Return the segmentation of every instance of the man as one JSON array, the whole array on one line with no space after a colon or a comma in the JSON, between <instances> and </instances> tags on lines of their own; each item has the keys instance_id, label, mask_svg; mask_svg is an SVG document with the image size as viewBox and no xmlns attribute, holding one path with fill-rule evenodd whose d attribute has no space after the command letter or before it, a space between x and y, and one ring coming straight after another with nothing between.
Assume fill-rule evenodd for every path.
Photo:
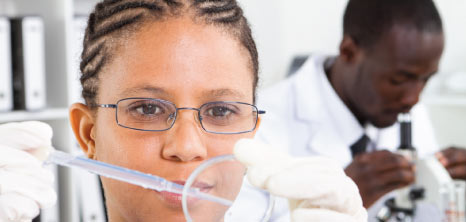
<instances>
[{"instance_id":1,"label":"man","mask_svg":"<svg viewBox=\"0 0 466 222\"><path fill-rule=\"evenodd\" d=\"M396 189L409 185L414 181L414 167L405 157L389 151L395 151L399 143L399 134L396 117L401 113L411 112L413 120L414 145L421 157L437 151L435 139L426 112L421 105L415 106L423 89L429 78L437 72L444 45L443 27L440 16L432 0L350 0L344 14L343 38L339 48L339 55L335 57L312 56L295 75L264 92L259 96L259 107L268 111L258 135L261 139L278 147L288 147L290 153L297 156L322 155L337 159L345 168L346 174L354 180L358 186L365 207L369 208L369 221L375 221L375 216L383 203L381 197ZM466 179L466 150L451 148L436 154L453 178Z\"/></svg>"}]
</instances>

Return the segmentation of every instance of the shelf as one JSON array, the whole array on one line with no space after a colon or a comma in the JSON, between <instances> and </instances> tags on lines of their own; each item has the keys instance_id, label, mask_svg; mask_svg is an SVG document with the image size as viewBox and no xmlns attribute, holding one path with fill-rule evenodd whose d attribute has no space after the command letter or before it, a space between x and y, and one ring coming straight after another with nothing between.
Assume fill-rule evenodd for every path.
<instances>
[{"instance_id":1,"label":"shelf","mask_svg":"<svg viewBox=\"0 0 466 222\"><path fill-rule=\"evenodd\" d=\"M427 95L423 98L423 102L428 105L439 106L462 106L460 107L466 106L466 95L456 94L437 94L435 95Z\"/></svg>"},{"instance_id":2,"label":"shelf","mask_svg":"<svg viewBox=\"0 0 466 222\"><path fill-rule=\"evenodd\" d=\"M64 119L68 118L68 108L50 108L52 109L48 109L41 111L17 111L2 113L0 113L0 123L3 122L26 121L33 120L43 121L50 120Z\"/></svg>"}]
</instances>

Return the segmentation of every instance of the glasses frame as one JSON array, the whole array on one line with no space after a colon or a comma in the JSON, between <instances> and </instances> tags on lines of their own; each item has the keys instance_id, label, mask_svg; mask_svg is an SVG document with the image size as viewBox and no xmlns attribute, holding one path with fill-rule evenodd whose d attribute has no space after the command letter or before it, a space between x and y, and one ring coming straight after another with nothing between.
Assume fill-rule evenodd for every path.
<instances>
[{"instance_id":1,"label":"glasses frame","mask_svg":"<svg viewBox=\"0 0 466 222\"><path fill-rule=\"evenodd\" d=\"M197 112L198 119L202 129L208 133L219 134L239 134L248 133L253 131L257 128L257 124L259 115L267 113L265 110L259 110L255 105L247 103L234 101L218 101L210 102L203 104L198 108L190 107L182 107L178 108L175 104L169 101L161 99L141 97L129 97L131 98L126 98L118 100L116 104L96 104L96 107L103 108L115 108L115 119L118 126L125 128L141 131L158 132L170 130L173 126L175 124L179 109L180 110L192 110ZM169 128L161 130L149 130L134 128L123 125L119 123L118 118L118 106L120 102L128 100L133 100L133 99L158 101L170 104L175 108L175 112L174 119ZM256 110L256 120L254 126L251 130L244 131L231 133L227 132L216 132L207 130L204 126L202 122L202 117L199 111L206 105L214 104L216 103L234 103L239 104L248 105L252 107Z\"/></svg>"}]
</instances>

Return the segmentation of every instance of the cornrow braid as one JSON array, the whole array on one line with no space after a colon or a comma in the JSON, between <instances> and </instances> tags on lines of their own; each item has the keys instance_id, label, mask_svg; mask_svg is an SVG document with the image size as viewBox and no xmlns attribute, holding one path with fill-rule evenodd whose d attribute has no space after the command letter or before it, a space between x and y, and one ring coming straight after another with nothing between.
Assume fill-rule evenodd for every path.
<instances>
[{"instance_id":1,"label":"cornrow braid","mask_svg":"<svg viewBox=\"0 0 466 222\"><path fill-rule=\"evenodd\" d=\"M242 45L248 50L251 58L251 65L254 76L253 85L255 94L258 78L258 55L255 43L253 39L249 25L240 8L235 0L105 0L96 5L89 17L84 39L81 57L80 69L82 74L80 80L83 88L82 95L87 105L91 107L95 107L99 83L99 74L105 65L109 64L117 46L118 40L123 40L127 38L146 22L162 20L160 19L179 16L185 10L192 10L194 12L194 19L202 19L204 23L222 28L239 40Z\"/></svg>"},{"instance_id":2,"label":"cornrow braid","mask_svg":"<svg viewBox=\"0 0 466 222\"><path fill-rule=\"evenodd\" d=\"M247 20L244 16L243 11L236 1L237 0L194 0L194 5L200 17L204 18L206 23L215 25L226 28L230 33L234 35L248 51L250 55L254 76L253 82L254 92L254 103L255 101L255 90L257 86L258 80L259 65L258 58L258 54L255 42L252 36L252 32L249 24Z\"/></svg>"},{"instance_id":3,"label":"cornrow braid","mask_svg":"<svg viewBox=\"0 0 466 222\"><path fill-rule=\"evenodd\" d=\"M105 11L101 14L100 13L97 17L98 20L104 20L104 19L121 12L129 9L144 8L151 10L155 10L162 11L162 8L159 6L155 4L151 4L143 2L127 2L129 3L125 4L118 5Z\"/></svg>"}]
</instances>

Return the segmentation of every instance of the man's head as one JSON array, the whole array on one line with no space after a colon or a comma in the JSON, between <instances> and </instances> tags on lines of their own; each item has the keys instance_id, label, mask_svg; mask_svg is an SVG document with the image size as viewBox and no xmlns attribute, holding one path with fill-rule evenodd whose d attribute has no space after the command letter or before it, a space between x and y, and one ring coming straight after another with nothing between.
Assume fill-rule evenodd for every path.
<instances>
[{"instance_id":1,"label":"man's head","mask_svg":"<svg viewBox=\"0 0 466 222\"><path fill-rule=\"evenodd\" d=\"M361 123L371 123L378 127L386 127L395 123L398 113L407 112L418 102L419 96L428 79L437 72L439 62L444 46L444 39L441 18L432 0L350 0L346 9L344 17L344 36L340 46L339 62L343 75L339 75L341 88L337 90L344 101Z\"/></svg>"}]
</instances>

